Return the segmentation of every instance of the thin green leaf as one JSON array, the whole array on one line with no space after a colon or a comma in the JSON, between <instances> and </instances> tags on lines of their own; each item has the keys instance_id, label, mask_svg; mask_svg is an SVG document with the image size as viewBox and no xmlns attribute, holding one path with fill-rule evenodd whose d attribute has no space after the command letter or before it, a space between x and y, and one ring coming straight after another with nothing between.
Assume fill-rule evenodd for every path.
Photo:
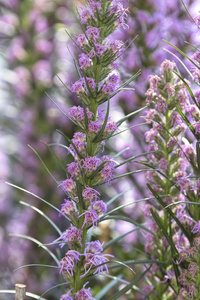
<instances>
[{"instance_id":1,"label":"thin green leaf","mask_svg":"<svg viewBox=\"0 0 200 300\"><path fill-rule=\"evenodd\" d=\"M51 251L45 246L40 242L34 238L32 237L20 234L11 234L13 233L9 234L9 235L14 237L18 237L29 240L33 242L42 248L47 251L57 264L58 265L59 265L59 261L55 255L54 255L52 251Z\"/></svg>"},{"instance_id":2,"label":"thin green leaf","mask_svg":"<svg viewBox=\"0 0 200 300\"><path fill-rule=\"evenodd\" d=\"M50 175L56 183L58 186L59 183L55 178L46 165L36 150L29 145L28 145L33 151L37 156L46 170Z\"/></svg>"},{"instance_id":3,"label":"thin green leaf","mask_svg":"<svg viewBox=\"0 0 200 300\"><path fill-rule=\"evenodd\" d=\"M163 261L156 260L150 259L146 259L144 260L134 260L124 261L123 263L127 265L131 265L134 264L132 265L140 264L144 265L145 264L154 264L154 263L163 265L167 265L167 263ZM108 266L108 269L114 269L120 267L119 264L112 264Z\"/></svg>"},{"instance_id":4,"label":"thin green leaf","mask_svg":"<svg viewBox=\"0 0 200 300\"><path fill-rule=\"evenodd\" d=\"M178 48L172 44L163 39L164 42L171 46L184 56L186 58L194 65L195 65L195 68L196 66L199 70L199 66L195 63L194 62L194 61L189 58L185 53Z\"/></svg>"},{"instance_id":5,"label":"thin green leaf","mask_svg":"<svg viewBox=\"0 0 200 300\"><path fill-rule=\"evenodd\" d=\"M62 80L56 73L56 76L63 85L68 91L69 92L75 97L78 99L79 99L76 94L71 91ZM78 125L74 120L69 117L66 115L68 119L69 118L71 122L72 121L74 124Z\"/></svg>"},{"instance_id":6,"label":"thin green leaf","mask_svg":"<svg viewBox=\"0 0 200 300\"><path fill-rule=\"evenodd\" d=\"M182 3L185 9L189 16L195 24L195 26L196 24L198 28L200 28L197 24L192 16L188 10L183 0L181 0Z\"/></svg>"},{"instance_id":7,"label":"thin green leaf","mask_svg":"<svg viewBox=\"0 0 200 300\"><path fill-rule=\"evenodd\" d=\"M180 274L177 264L172 260L174 270L177 284L178 287L180 287L180 282L179 284L178 278L180 275ZM172 238L173 235L171 225L171 216L169 216L169 234ZM171 248L171 253L173 257L173 252Z\"/></svg>"},{"instance_id":8,"label":"thin green leaf","mask_svg":"<svg viewBox=\"0 0 200 300\"><path fill-rule=\"evenodd\" d=\"M78 124L66 114L64 112L56 103L52 98L46 91L45 93L47 96L56 106L68 119L76 125ZM58 75L57 77L59 78Z\"/></svg>"},{"instance_id":9,"label":"thin green leaf","mask_svg":"<svg viewBox=\"0 0 200 300\"><path fill-rule=\"evenodd\" d=\"M160 218L157 213L154 212L152 208L150 208L151 213L155 221L159 227L161 231L167 240L169 244L171 247L173 254L173 255L176 259L178 256L178 252L174 244L172 239L168 234L163 225L161 220L160 219Z\"/></svg>"},{"instance_id":10,"label":"thin green leaf","mask_svg":"<svg viewBox=\"0 0 200 300\"><path fill-rule=\"evenodd\" d=\"M80 47L79 46L73 38L68 32L65 28L65 31L69 37L73 42L80 50L82 53L83 51L84 50Z\"/></svg>"},{"instance_id":11,"label":"thin green leaf","mask_svg":"<svg viewBox=\"0 0 200 300\"><path fill-rule=\"evenodd\" d=\"M43 295L47 294L48 292L56 288L57 287L65 285L68 285L70 283L68 282L64 282L66 283L62 283L54 286L47 290L40 296L39 300L41 300Z\"/></svg>"},{"instance_id":12,"label":"thin green leaf","mask_svg":"<svg viewBox=\"0 0 200 300\"><path fill-rule=\"evenodd\" d=\"M200 203L199 202L185 201L177 201L179 202L175 202L170 204L165 207L165 209L174 205L182 204L182 203L186 204L199 205L200 207Z\"/></svg>"},{"instance_id":13,"label":"thin green leaf","mask_svg":"<svg viewBox=\"0 0 200 300\"><path fill-rule=\"evenodd\" d=\"M76 147L69 137L59 130L56 130L58 133L65 137L65 138L73 147L76 153L81 160L82 158L82 157L78 151Z\"/></svg>"},{"instance_id":14,"label":"thin green leaf","mask_svg":"<svg viewBox=\"0 0 200 300\"><path fill-rule=\"evenodd\" d=\"M92 141L93 142L98 142L102 140L102 136L108 120L109 112L110 105L110 101L108 99L107 110L106 115L104 121L104 122L101 128L98 132L95 137Z\"/></svg>"},{"instance_id":15,"label":"thin green leaf","mask_svg":"<svg viewBox=\"0 0 200 300\"><path fill-rule=\"evenodd\" d=\"M135 231L139 229L139 227L135 227L135 228L129 231L124 234L118 236L114 238L107 243L103 246L103 252L108 248L117 242L122 239L126 236Z\"/></svg>"},{"instance_id":16,"label":"thin green leaf","mask_svg":"<svg viewBox=\"0 0 200 300\"><path fill-rule=\"evenodd\" d=\"M116 300L120 299L119 297L123 295L131 289L133 285L134 285L141 280L144 276L149 270L150 268L147 269L147 270L143 272L140 276L135 279L132 280L127 286L122 289L117 293L110 298L109 300Z\"/></svg>"},{"instance_id":17,"label":"thin green leaf","mask_svg":"<svg viewBox=\"0 0 200 300\"><path fill-rule=\"evenodd\" d=\"M45 267L52 268L60 269L60 267L58 266L49 265L41 264L27 264L29 265L25 265L21 266L13 271L14 272L15 272L23 268L30 267L39 267L37 266L41 267Z\"/></svg>"},{"instance_id":18,"label":"thin green leaf","mask_svg":"<svg viewBox=\"0 0 200 300\"><path fill-rule=\"evenodd\" d=\"M134 156L131 157L127 159L118 165L113 168L117 168L120 167L120 166L125 164L126 163L131 161L139 157L140 157L153 153L158 152L156 151L151 151L144 153Z\"/></svg>"},{"instance_id":19,"label":"thin green leaf","mask_svg":"<svg viewBox=\"0 0 200 300\"><path fill-rule=\"evenodd\" d=\"M70 152L73 157L74 157L74 154L72 150L68 147L62 144L58 143L52 143L48 145L51 146L58 146L62 147L66 149Z\"/></svg>"},{"instance_id":20,"label":"thin green leaf","mask_svg":"<svg viewBox=\"0 0 200 300\"><path fill-rule=\"evenodd\" d=\"M172 72L175 73L185 85L189 93L197 107L199 107L199 104L198 104L192 91L187 82L183 79L181 75L174 71Z\"/></svg>"},{"instance_id":21,"label":"thin green leaf","mask_svg":"<svg viewBox=\"0 0 200 300\"><path fill-rule=\"evenodd\" d=\"M137 127L142 125L146 125L149 123L144 122L146 123L142 123L131 126L123 130L118 132L115 134L111 134L110 138L111 137L114 137L115 136L123 133L135 127Z\"/></svg>"},{"instance_id":22,"label":"thin green leaf","mask_svg":"<svg viewBox=\"0 0 200 300\"><path fill-rule=\"evenodd\" d=\"M31 208L36 211L46 219L55 229L59 234L60 235L62 235L62 232L61 231L53 221L43 212L36 207L22 201L18 202L23 205Z\"/></svg>"},{"instance_id":23,"label":"thin green leaf","mask_svg":"<svg viewBox=\"0 0 200 300\"><path fill-rule=\"evenodd\" d=\"M146 107L147 106L143 107L127 115L118 121L117 122L117 123L118 128L121 124L134 115L140 112L146 108Z\"/></svg>"},{"instance_id":24,"label":"thin green leaf","mask_svg":"<svg viewBox=\"0 0 200 300\"><path fill-rule=\"evenodd\" d=\"M124 221L132 224L139 228L144 230L156 237L157 237L157 235L143 225L142 225L128 217L115 215L114 216L110 216L101 218L101 221L100 219L99 223L106 220L110 220L111 219Z\"/></svg>"},{"instance_id":25,"label":"thin green leaf","mask_svg":"<svg viewBox=\"0 0 200 300\"><path fill-rule=\"evenodd\" d=\"M191 237L187 230L184 227L175 214L168 208L167 207L167 211L169 214L174 220L185 235L188 239L190 241L191 241ZM153 188L147 183L147 186L148 188L158 201L163 208L165 208L168 206L165 203Z\"/></svg>"},{"instance_id":26,"label":"thin green leaf","mask_svg":"<svg viewBox=\"0 0 200 300\"><path fill-rule=\"evenodd\" d=\"M66 169L63 165L63 161L62 163L61 161L54 151L48 146L45 142L41 141L42 143L50 152L56 159L61 167L64 171L66 174Z\"/></svg>"},{"instance_id":27,"label":"thin green leaf","mask_svg":"<svg viewBox=\"0 0 200 300\"><path fill-rule=\"evenodd\" d=\"M198 138L198 137L195 132L195 130L193 126L188 119L184 114L181 109L177 104L176 106L177 110L188 127L195 137L197 140Z\"/></svg>"},{"instance_id":28,"label":"thin green leaf","mask_svg":"<svg viewBox=\"0 0 200 300\"><path fill-rule=\"evenodd\" d=\"M68 46L67 48L73 59L74 64L78 75L80 79L82 76L79 70L79 65L78 67L77 61L74 56L72 52L70 50Z\"/></svg>"},{"instance_id":29,"label":"thin green leaf","mask_svg":"<svg viewBox=\"0 0 200 300\"><path fill-rule=\"evenodd\" d=\"M119 277L113 277L113 280L111 281L102 289L101 290L96 296L95 294L95 299L98 300L102 299L110 289L114 287L120 280L117 279L121 277L122 276L117 276Z\"/></svg>"},{"instance_id":30,"label":"thin green leaf","mask_svg":"<svg viewBox=\"0 0 200 300\"><path fill-rule=\"evenodd\" d=\"M110 180L111 181L121 178L125 177L126 176L139 173L149 171L151 171L151 169L140 169L142 170L138 170L125 173L121 175L115 177ZM100 185L104 184L105 182L106 184L106 180L104 183L103 181ZM155 169L156 171L158 170L156 169Z\"/></svg>"},{"instance_id":31,"label":"thin green leaf","mask_svg":"<svg viewBox=\"0 0 200 300\"><path fill-rule=\"evenodd\" d=\"M200 142L197 142L196 145L196 153L197 157L198 171L200 175Z\"/></svg>"},{"instance_id":32,"label":"thin green leaf","mask_svg":"<svg viewBox=\"0 0 200 300\"><path fill-rule=\"evenodd\" d=\"M29 191L22 188L11 183L7 182L5 183L7 184L24 192L31 195L45 203L57 211L61 214L70 222L70 220L66 215L62 214L62 212L56 207L42 198Z\"/></svg>"},{"instance_id":33,"label":"thin green leaf","mask_svg":"<svg viewBox=\"0 0 200 300\"><path fill-rule=\"evenodd\" d=\"M130 149L130 147L126 147L126 148L122 150L113 157L116 158L118 157L126 151Z\"/></svg>"},{"instance_id":34,"label":"thin green leaf","mask_svg":"<svg viewBox=\"0 0 200 300\"><path fill-rule=\"evenodd\" d=\"M132 189L129 189L125 191L120 193L121 194L119 194L115 196L106 203L107 207L108 206L111 204L120 197Z\"/></svg>"}]
</instances>

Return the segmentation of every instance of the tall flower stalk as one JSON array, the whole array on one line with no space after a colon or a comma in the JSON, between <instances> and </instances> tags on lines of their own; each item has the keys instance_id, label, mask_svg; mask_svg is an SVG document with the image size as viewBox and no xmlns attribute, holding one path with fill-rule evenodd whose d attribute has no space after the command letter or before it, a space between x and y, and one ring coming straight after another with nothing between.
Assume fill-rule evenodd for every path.
<instances>
[{"instance_id":1,"label":"tall flower stalk","mask_svg":"<svg viewBox=\"0 0 200 300\"><path fill-rule=\"evenodd\" d=\"M61 247L68 243L68 250L62 259L59 264L60 270L64 275L69 283L69 289L66 294L62 295L60 299L93 299L91 289L86 287L87 282L87 277L93 274L98 274L104 271L108 271L107 263L112 255L103 254L103 245L99 240L93 241L88 240L88 232L91 228L95 228L100 220L105 216L107 209L106 205L96 188L99 185L104 183L108 185L113 178L115 163L113 159L109 156L100 154L103 152L105 142L118 128L117 123L111 120L109 116L110 99L122 88L126 86L130 81L119 87L119 83L118 64L114 61L124 52L124 45L121 41L115 40L113 42L110 36L114 31L120 27L126 28L125 20L127 16L127 9L119 2L102 0L104 1L87 1L87 7L79 6L77 12L83 31L74 42L77 48L77 57L74 59L80 79L71 85L71 92L80 99L82 106L74 106L69 111L69 117L77 126L77 131L70 143L69 150L75 160L66 166L67 179L59 184L69 197L61 207L61 215L64 215L71 223L70 227L57 239L61 241ZM99 106L104 103L107 103L107 109L105 115Z\"/></svg>"},{"instance_id":2,"label":"tall flower stalk","mask_svg":"<svg viewBox=\"0 0 200 300\"><path fill-rule=\"evenodd\" d=\"M152 258L164 261L165 265L161 267L155 266L153 274L149 272L149 277L151 284L145 285L143 290L148 294L151 300L159 298L164 299L198 299L199 295L199 281L198 277L200 265L198 256L199 238L199 222L200 216L197 210L199 199L199 187L198 164L197 154L194 147L191 143L192 138L188 134L187 125L197 139L199 137L198 124L197 120L200 114L198 104L194 96L197 106L191 104L188 90L190 91L190 82L183 78L175 72L176 63L166 60L161 64L161 76L154 75L150 77L150 87L147 92L147 103L152 109L148 112L146 117L148 122L153 124L152 128L146 133L146 140L149 144L149 150L155 152L150 155L149 163L155 170L148 172L147 177L150 184L149 189L158 201L147 205L145 211L146 216L151 216L152 220L149 227L161 238L158 240L148 234L145 246L146 253Z\"/></svg>"}]
</instances>

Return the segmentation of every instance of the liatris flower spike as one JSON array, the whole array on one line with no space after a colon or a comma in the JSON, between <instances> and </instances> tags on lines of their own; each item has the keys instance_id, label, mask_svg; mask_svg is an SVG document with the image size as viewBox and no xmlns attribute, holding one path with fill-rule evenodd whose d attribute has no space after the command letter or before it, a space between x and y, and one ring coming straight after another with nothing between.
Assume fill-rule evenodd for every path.
<instances>
[{"instance_id":1,"label":"liatris flower spike","mask_svg":"<svg viewBox=\"0 0 200 300\"><path fill-rule=\"evenodd\" d=\"M129 84L139 73L139 72L121 85L118 67L116 60L124 53L125 45L120 41L113 41L110 37L114 30L127 27L125 21L127 17L128 9L123 7L121 1L87 1L87 7L80 6L77 11L78 17L84 33L75 38L71 37L77 48L77 56L74 60L80 78L71 85L71 92L81 101L80 106L75 106L69 109L69 119L77 125L77 131L71 140L64 134L60 132L70 144L68 150L74 160L66 166L66 178L58 184L67 196L59 211L62 219L70 222L70 226L51 244L59 244L66 252L63 258L59 261L54 257L62 274L66 281L67 291L59 299L94 299L91 289L86 287L85 283L90 275L108 273L108 264L113 256L104 253L103 243L97 240L92 241L88 232L97 227L104 218L109 219L109 214L106 203L101 199L101 195L97 190L97 186L103 184L107 186L115 179L114 174L116 163L110 155L102 155L105 143L128 117L124 117L116 123L109 118L110 104L110 99ZM107 109L105 115L102 111L100 104L107 103ZM118 298L118 292L114 295ZM35 151L39 158L39 154Z\"/></svg>"}]
</instances>

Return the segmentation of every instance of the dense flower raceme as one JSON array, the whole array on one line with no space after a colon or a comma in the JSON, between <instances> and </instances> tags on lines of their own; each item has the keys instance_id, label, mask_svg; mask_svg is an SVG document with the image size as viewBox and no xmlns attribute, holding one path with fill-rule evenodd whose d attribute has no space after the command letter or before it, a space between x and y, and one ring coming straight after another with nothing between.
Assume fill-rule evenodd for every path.
<instances>
[{"instance_id":1,"label":"dense flower raceme","mask_svg":"<svg viewBox=\"0 0 200 300\"><path fill-rule=\"evenodd\" d=\"M112 157L103 154L105 142L112 134L118 130L118 126L109 116L109 104L108 102L106 114L99 108L99 105L108 101L118 90L120 78L117 70L118 66L115 61L123 50L123 43L120 41L111 41L108 36L119 27L126 27L125 22L127 15L127 9L124 9L121 2L111 1L88 1L88 7L81 6L78 10L78 16L83 26L85 26L85 33L78 36L75 43L81 52L77 57L76 65L80 76L79 80L71 84L71 91L81 102L81 106L74 106L69 109L69 116L74 123L79 127L75 133L68 148L73 157L73 161L67 165L66 170L67 178L60 183L60 187L69 196L61 206L60 216L64 216L70 220L71 225L55 242L60 243L60 247L64 248L67 244L68 250L60 262L60 273L64 274L67 280L70 284L69 291L65 294L61 296L61 300L68 299L93 299L91 288L86 288L84 283L89 275L94 274L98 275L104 271L108 272L108 264L112 255L107 254L103 254L103 245L99 240L87 242L87 233L88 229L97 227L98 223L105 215L107 211L107 207L100 194L96 189L96 186L104 183L109 185L113 177L114 169L116 164Z\"/></svg>"},{"instance_id":2,"label":"dense flower raceme","mask_svg":"<svg viewBox=\"0 0 200 300\"><path fill-rule=\"evenodd\" d=\"M195 115L199 115L199 109L191 104L186 87L173 72L176 66L174 62L166 60L161 64L161 76L154 75L150 77L150 88L146 91L147 101L147 105L151 107L147 114L146 118L148 123L152 124L152 128L146 133L146 140L149 145L149 151L156 151L150 155L149 161L155 169L147 173L147 178L152 188L158 195L162 196L163 205L153 203L146 206L145 213L148 221L150 214L152 217L149 226L161 239L159 240L148 234L146 238L145 250L152 258L162 260L166 262L166 275L164 276L167 280L162 279L165 284L160 284L163 272L157 265L153 278L149 273L149 278L154 289L150 289L151 285L143 287L151 299L169 297L169 299L177 299L178 295L178 289L173 268L173 262L178 264L178 258L182 261L187 262L187 269L183 269L179 266L181 275L178 277L178 281L182 286L179 295L183 299L198 299L199 292L198 288L199 284L196 274L200 267L197 260L197 256L198 246L195 244L198 239L200 229L199 224L200 215L196 212L196 207L189 207L184 203L173 205L170 209L175 216L171 221L167 210L162 210L163 206L175 203L181 201L189 201L198 202L199 196L199 178L196 182L191 177L191 173L195 175L198 169L195 149L186 138L182 139L182 135L185 134L187 127L178 112L178 106L184 112L192 123L196 123ZM172 234L172 238L176 251L171 257L171 246L166 236L161 234L160 229L155 218L160 221L166 231L167 235ZM172 272L170 276L167 275L170 270Z\"/></svg>"}]
</instances>

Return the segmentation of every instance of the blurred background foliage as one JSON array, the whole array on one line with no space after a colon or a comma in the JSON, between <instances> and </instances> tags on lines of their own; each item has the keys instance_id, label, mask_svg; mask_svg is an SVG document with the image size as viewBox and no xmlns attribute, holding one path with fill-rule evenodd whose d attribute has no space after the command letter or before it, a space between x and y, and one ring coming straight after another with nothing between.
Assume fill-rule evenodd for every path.
<instances>
[{"instance_id":1,"label":"blurred background foliage","mask_svg":"<svg viewBox=\"0 0 200 300\"><path fill-rule=\"evenodd\" d=\"M48 144L58 144L64 142L62 136L57 133L57 128L72 138L75 128L48 97L52 97L62 110L66 113L71 105L81 105L68 92L56 75L69 87L77 78L72 56L67 48L73 49L72 42L64 29L77 36L81 31L74 14L75 8L81 1L63 0L0 0L0 67L1 88L0 107L0 274L1 287L12 290L15 283L26 283L28 291L40 294L52 286L59 283L57 273L47 269L35 268L25 268L13 273L14 269L29 263L50 263L52 258L36 245L26 240L9 236L9 233L19 234L32 236L43 243L47 243L57 238L55 231L43 217L29 207L18 203L21 201L33 205L41 210L56 222L63 230L66 226L54 211L37 199L29 195L10 188L6 185L5 180L11 182L43 198L59 208L64 196L29 146L35 149L58 181L65 179L66 175L50 152L40 140ZM128 3L130 13L128 21L129 28L121 29L114 38L131 41L137 34L136 39L120 60L120 69L123 81L142 68L142 73L133 85L135 91L123 91L113 99L112 117L115 121L136 109L144 106L145 94L148 83L148 75L159 72L159 66L165 58L175 59L162 48L169 48L161 39L167 40L190 55L191 49L185 41L195 44L197 38L195 27L188 17L180 0L148 0L144 1L134 0ZM148 129L147 125L132 127L143 122L144 111L139 115L130 118L124 128L134 127L122 134L115 137L107 146L105 151L114 155L127 148L120 158L125 158L145 152L146 147L144 139L144 132ZM136 175L131 175L101 191L103 199L109 199L126 190L126 194L118 198L118 204L124 204L144 197L149 194L144 188L145 179L143 172ZM107 249L123 260L127 260L142 256L144 241L142 234L133 233L122 240L121 246L114 249ZM94 233L102 240L107 241L117 235L117 232L124 233L132 229L128 223L110 221L100 226ZM140 223L143 219L142 206L138 204L124 209L124 213ZM63 164L69 163L71 158L67 156L67 150L59 146L53 145L51 147L63 161ZM197 8L198 0L184 1L193 16L197 15ZM120 171L132 171L138 168L137 164L132 163L122 167ZM58 299L56 288L48 293L47 299ZM99 291L101 284L94 287ZM124 276L129 276L126 269ZM119 268L115 274L121 273Z\"/></svg>"}]
</instances>

